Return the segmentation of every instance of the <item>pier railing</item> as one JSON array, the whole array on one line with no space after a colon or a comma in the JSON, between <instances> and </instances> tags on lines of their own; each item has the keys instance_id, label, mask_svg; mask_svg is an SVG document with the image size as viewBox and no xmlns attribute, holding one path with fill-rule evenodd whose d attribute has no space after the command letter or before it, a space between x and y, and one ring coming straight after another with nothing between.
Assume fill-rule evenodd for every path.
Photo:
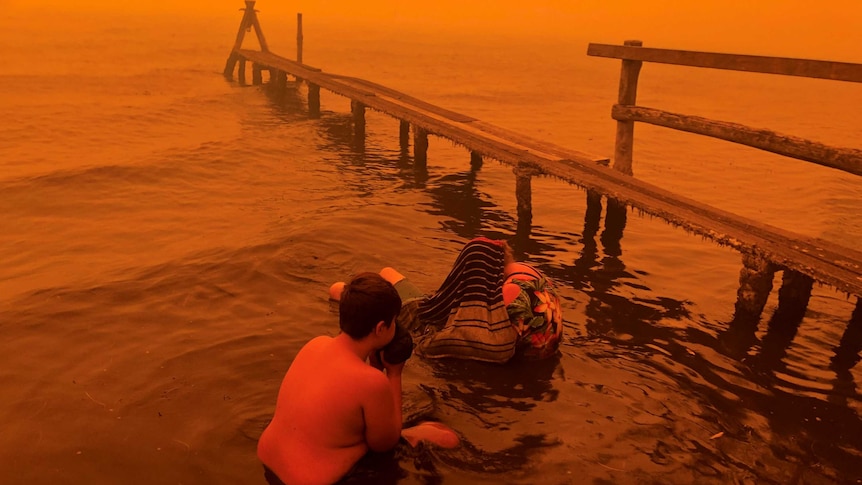
<instances>
[{"instance_id":1,"label":"pier railing","mask_svg":"<svg viewBox=\"0 0 862 485\"><path fill-rule=\"evenodd\" d=\"M636 105L638 78L643 63L648 62L705 68L794 76L851 82L862 82L862 64L814 60L651 48L643 47L641 41L631 40L621 45L589 44L587 54L593 56L622 59L618 103L612 107L612 118L618 121L613 168L632 175L634 123L641 122L712 137L845 171L857 175L862 175L862 150L829 146L810 140L734 123L675 113Z\"/></svg>"}]
</instances>

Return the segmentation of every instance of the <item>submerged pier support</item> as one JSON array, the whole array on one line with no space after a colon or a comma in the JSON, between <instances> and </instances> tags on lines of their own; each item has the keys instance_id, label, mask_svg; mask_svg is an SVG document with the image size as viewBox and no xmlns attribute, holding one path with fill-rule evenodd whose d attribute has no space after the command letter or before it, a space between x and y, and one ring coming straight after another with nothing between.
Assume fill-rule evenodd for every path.
<instances>
[{"instance_id":1,"label":"submerged pier support","mask_svg":"<svg viewBox=\"0 0 862 485\"><path fill-rule=\"evenodd\" d=\"M839 344L835 349L835 354L832 359L831 363L831 367L839 372L847 372L859 362L862 349L862 298L857 298L857 302L849 323L841 339Z\"/></svg>"},{"instance_id":2,"label":"submerged pier support","mask_svg":"<svg viewBox=\"0 0 862 485\"><path fill-rule=\"evenodd\" d=\"M778 305L773 320L777 322L790 320L801 321L805 314L811 295L814 283L813 279L806 275L792 270L784 269L782 277L782 284L779 290L778 297Z\"/></svg>"},{"instance_id":3,"label":"submerged pier support","mask_svg":"<svg viewBox=\"0 0 862 485\"><path fill-rule=\"evenodd\" d=\"M414 126L414 163L419 167L425 167L427 163L428 135L427 131L421 128Z\"/></svg>"},{"instance_id":4,"label":"submerged pier support","mask_svg":"<svg viewBox=\"0 0 862 485\"><path fill-rule=\"evenodd\" d=\"M531 181L533 176L537 174L535 170L519 165L513 168L513 172L516 180L515 192L517 204L518 229L517 232L523 237L531 232L532 218L532 192Z\"/></svg>"},{"instance_id":5,"label":"submerged pier support","mask_svg":"<svg viewBox=\"0 0 862 485\"><path fill-rule=\"evenodd\" d=\"M400 119L399 128L399 140L401 151L404 152L408 151L409 147L409 136L410 126L409 122Z\"/></svg>"},{"instance_id":6,"label":"submerged pier support","mask_svg":"<svg viewBox=\"0 0 862 485\"><path fill-rule=\"evenodd\" d=\"M735 306L734 320L757 321L760 317L773 286L773 279L776 269L774 264L762 258L746 253L743 257L743 267L740 271L739 280L740 284L737 294L737 300Z\"/></svg>"},{"instance_id":7,"label":"submerged pier support","mask_svg":"<svg viewBox=\"0 0 862 485\"><path fill-rule=\"evenodd\" d=\"M471 151L471 171L477 171L482 168L483 162L483 158L481 154L475 151Z\"/></svg>"},{"instance_id":8,"label":"submerged pier support","mask_svg":"<svg viewBox=\"0 0 862 485\"><path fill-rule=\"evenodd\" d=\"M317 85L312 83L308 83L308 105L309 115L313 118L320 117L320 87Z\"/></svg>"},{"instance_id":9,"label":"submerged pier support","mask_svg":"<svg viewBox=\"0 0 862 485\"><path fill-rule=\"evenodd\" d=\"M238 62L238 81L240 85L247 85L246 76L246 64L247 62L245 58L239 57Z\"/></svg>"},{"instance_id":10,"label":"submerged pier support","mask_svg":"<svg viewBox=\"0 0 862 485\"><path fill-rule=\"evenodd\" d=\"M278 69L275 73L275 87L280 91L285 90L287 85L287 73Z\"/></svg>"},{"instance_id":11,"label":"submerged pier support","mask_svg":"<svg viewBox=\"0 0 862 485\"><path fill-rule=\"evenodd\" d=\"M351 110L354 127L354 133L357 138L364 138L366 126L365 114L366 106L359 101L351 100Z\"/></svg>"},{"instance_id":12,"label":"submerged pier support","mask_svg":"<svg viewBox=\"0 0 862 485\"><path fill-rule=\"evenodd\" d=\"M262 84L262 67L258 63L253 63L252 68L252 81L253 85L258 85Z\"/></svg>"}]
</instances>

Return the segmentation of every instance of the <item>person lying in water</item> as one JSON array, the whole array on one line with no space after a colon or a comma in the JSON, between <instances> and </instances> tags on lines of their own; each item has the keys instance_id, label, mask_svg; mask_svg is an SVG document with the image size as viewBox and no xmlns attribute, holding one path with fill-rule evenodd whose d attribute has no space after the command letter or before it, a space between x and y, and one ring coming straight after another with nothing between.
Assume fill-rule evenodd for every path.
<instances>
[{"instance_id":1,"label":"person lying in water","mask_svg":"<svg viewBox=\"0 0 862 485\"><path fill-rule=\"evenodd\" d=\"M479 237L466 243L441 286L433 293L425 296L401 273L389 266L380 271L381 276L394 285L404 302L397 318L398 324L408 329L417 339L417 353L428 358L450 357L490 362L503 363L515 358L539 359L556 355L563 332L562 308L553 282L533 266L515 261L511 249L505 241ZM330 287L330 299L337 300L343 297L344 282L337 282Z\"/></svg>"},{"instance_id":2,"label":"person lying in water","mask_svg":"<svg viewBox=\"0 0 862 485\"><path fill-rule=\"evenodd\" d=\"M364 273L358 275L344 286L339 305L339 324L341 331L336 337L320 336L311 340L301 349L288 369L280 388L273 418L258 440L257 454L269 474L274 474L285 484L320 484L333 483L345 476L366 453L388 451L404 440L414 446L421 440L449 448L457 446L460 440L453 431L438 423L422 423L412 428L402 429L402 413L401 376L404 362L393 364L378 356L378 352L392 340L396 330L394 321L402 306L401 300L393 285L376 273ZM383 370L370 366L368 361L378 361Z\"/></svg>"}]
</instances>

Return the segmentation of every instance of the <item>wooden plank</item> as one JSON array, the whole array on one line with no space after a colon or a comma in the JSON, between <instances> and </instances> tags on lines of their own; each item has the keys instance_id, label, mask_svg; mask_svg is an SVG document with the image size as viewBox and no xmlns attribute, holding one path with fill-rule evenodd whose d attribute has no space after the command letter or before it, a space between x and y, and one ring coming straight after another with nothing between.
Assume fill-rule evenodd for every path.
<instances>
[{"instance_id":1,"label":"wooden plank","mask_svg":"<svg viewBox=\"0 0 862 485\"><path fill-rule=\"evenodd\" d=\"M588 45L587 55L592 56L708 68L825 79L853 82L862 82L862 64L790 58L732 54L613 45L592 43Z\"/></svg>"},{"instance_id":2,"label":"wooden plank","mask_svg":"<svg viewBox=\"0 0 862 485\"><path fill-rule=\"evenodd\" d=\"M645 107L615 105L612 109L612 119L646 123L717 138L833 168L857 175L862 175L862 150L832 147L806 139L777 133L769 130L754 128L739 124L680 114Z\"/></svg>"}]
</instances>

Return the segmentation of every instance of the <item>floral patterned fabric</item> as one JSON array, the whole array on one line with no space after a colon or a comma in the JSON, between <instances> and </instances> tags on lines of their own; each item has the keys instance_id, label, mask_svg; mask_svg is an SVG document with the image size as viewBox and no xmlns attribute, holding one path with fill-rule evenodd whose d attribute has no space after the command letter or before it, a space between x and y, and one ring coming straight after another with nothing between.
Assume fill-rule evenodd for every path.
<instances>
[{"instance_id":1,"label":"floral patterned fabric","mask_svg":"<svg viewBox=\"0 0 862 485\"><path fill-rule=\"evenodd\" d=\"M506 307L512 324L518 331L517 355L528 358L535 359L545 358L554 355L557 351L561 339L563 326L562 321L562 311L558 296L554 290L551 282L546 277L540 277L536 279L512 279L511 283L517 284L522 290L515 299Z\"/></svg>"}]
</instances>

